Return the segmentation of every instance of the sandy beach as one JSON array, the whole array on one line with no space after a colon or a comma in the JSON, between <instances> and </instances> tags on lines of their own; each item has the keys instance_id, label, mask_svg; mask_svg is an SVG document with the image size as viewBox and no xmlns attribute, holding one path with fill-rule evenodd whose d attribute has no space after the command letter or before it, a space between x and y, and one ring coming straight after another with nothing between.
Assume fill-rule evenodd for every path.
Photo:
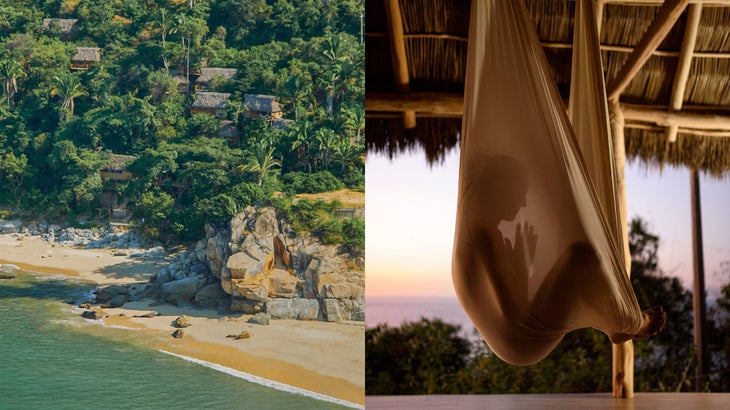
<instances>
[{"instance_id":1,"label":"sandy beach","mask_svg":"<svg viewBox=\"0 0 730 410\"><path fill-rule=\"evenodd\" d=\"M247 323L248 315L236 314L223 316L212 310L181 308L166 304L151 306L152 299L126 303L122 308L104 310L111 316L103 322L107 326L131 328L143 331L145 344L153 348L213 363L275 381L364 406L364 322L328 323L315 321L273 320L268 327ZM143 260L129 256L115 256L118 252L112 249L80 249L49 243L38 237L13 235L0 235L0 264L14 264L25 270L42 273L61 274L77 277L100 284L125 283L144 282L157 273L167 262ZM184 329L185 335L181 340L170 336L175 329L171 323L181 314L188 315L192 326ZM247 339L236 340L226 336L240 334L244 330L252 336ZM134 318L133 316L157 311L159 316L148 318Z\"/></svg>"}]
</instances>

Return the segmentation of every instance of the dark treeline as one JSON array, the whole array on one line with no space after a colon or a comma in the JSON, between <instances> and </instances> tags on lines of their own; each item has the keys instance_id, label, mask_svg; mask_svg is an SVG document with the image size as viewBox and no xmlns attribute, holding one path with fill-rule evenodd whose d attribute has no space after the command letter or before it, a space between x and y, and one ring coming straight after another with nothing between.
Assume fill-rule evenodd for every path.
<instances>
[{"instance_id":1,"label":"dark treeline","mask_svg":"<svg viewBox=\"0 0 730 410\"><path fill-rule=\"evenodd\" d=\"M441 321L423 319L418 322L406 323L399 327L379 326L366 331L366 391L367 395L425 394L566 393L611 391L611 345L604 333L591 329L570 332L547 358L532 366L518 367L506 364L489 351L483 342L473 343L459 335L459 328ZM660 239L647 231L645 223L639 218L631 221L630 246L632 257L632 282L640 303L643 307L662 305L667 312L668 319L666 329L654 338L635 340L635 391L693 391L696 360L693 342L692 293L684 288L677 278L665 276L659 271L657 253ZM709 312L710 346L710 372L705 391L730 392L730 282L722 288L721 295ZM721 267L726 275L730 272L730 264Z\"/></svg>"},{"instance_id":2,"label":"dark treeline","mask_svg":"<svg viewBox=\"0 0 730 410\"><path fill-rule=\"evenodd\" d=\"M3 98L0 104L0 204L17 215L53 218L98 213L100 195L113 191L143 222L147 234L196 238L205 223L223 221L248 205L272 201L272 192L284 192L277 205L283 208L292 206L287 199L294 193L327 191L346 187L364 189L364 49L360 37L363 0L125 0L0 0L0 79L3 83ZM192 103L201 98L195 80L206 67L238 69L234 78L214 77L205 85L205 91L230 94L224 108L215 113L194 112ZM253 115L245 100L246 93L277 96L284 119L273 122ZM102 179L99 172L110 167L114 155L136 156L127 168L137 177L127 180ZM78 47L98 47L100 58L87 66L71 66ZM70 31L60 19L43 25L46 18L77 19ZM346 229L329 221L335 231Z\"/></svg>"}]
</instances>

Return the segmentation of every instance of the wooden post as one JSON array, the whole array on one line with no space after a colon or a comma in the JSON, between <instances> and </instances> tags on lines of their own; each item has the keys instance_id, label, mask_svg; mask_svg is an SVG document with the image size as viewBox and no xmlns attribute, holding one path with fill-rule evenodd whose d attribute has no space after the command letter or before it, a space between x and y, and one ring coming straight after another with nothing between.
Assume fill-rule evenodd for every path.
<instances>
[{"instance_id":1,"label":"wooden post","mask_svg":"<svg viewBox=\"0 0 730 410\"><path fill-rule=\"evenodd\" d=\"M406 94L410 92L410 86L408 64L405 47L405 38L401 10L398 0L385 0L386 16L388 21L388 25L391 43L391 54L395 79L395 84L397 92ZM402 119L404 128L408 129L416 127L416 112L410 110L402 112Z\"/></svg>"},{"instance_id":2,"label":"wooden post","mask_svg":"<svg viewBox=\"0 0 730 410\"><path fill-rule=\"evenodd\" d=\"M694 274L693 305L694 341L697 357L697 365L695 371L695 391L699 392L704 390L706 377L709 363L707 348L706 301L704 278L704 268L702 234L699 173L694 168L690 173L692 226L693 260Z\"/></svg>"},{"instance_id":3,"label":"wooden post","mask_svg":"<svg viewBox=\"0 0 730 410\"><path fill-rule=\"evenodd\" d=\"M625 174L624 170L625 166L624 117L620 106L617 101L610 101L609 106L611 131L613 143L617 196L619 207L620 221L622 229L621 233L624 239L624 251L626 271L630 275L631 261L629 250ZM621 344L612 345L613 357L612 363L613 383L613 398L634 398L634 348L632 340Z\"/></svg>"}]
</instances>

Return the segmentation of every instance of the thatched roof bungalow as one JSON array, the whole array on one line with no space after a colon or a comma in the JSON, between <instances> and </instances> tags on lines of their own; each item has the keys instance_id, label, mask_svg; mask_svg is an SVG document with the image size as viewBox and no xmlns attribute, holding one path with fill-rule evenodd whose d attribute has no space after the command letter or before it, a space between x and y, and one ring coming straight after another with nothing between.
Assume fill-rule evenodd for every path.
<instances>
[{"instance_id":1,"label":"thatched roof bungalow","mask_svg":"<svg viewBox=\"0 0 730 410\"><path fill-rule=\"evenodd\" d=\"M92 64L100 61L100 48L96 47L77 47L76 53L72 59L72 69L78 69L76 70L84 69L88 69Z\"/></svg>"},{"instance_id":2,"label":"thatched roof bungalow","mask_svg":"<svg viewBox=\"0 0 730 410\"><path fill-rule=\"evenodd\" d=\"M246 116L249 118L263 118L272 121L283 117L283 111L282 111L278 101L278 97L269 95L245 94L244 99L243 106L248 109Z\"/></svg>"},{"instance_id":3,"label":"thatched roof bungalow","mask_svg":"<svg viewBox=\"0 0 730 410\"><path fill-rule=\"evenodd\" d=\"M43 29L46 31L50 31L57 27L58 27L59 33L62 40L66 41L71 40L78 30L78 19L45 18L47 19L43 19Z\"/></svg>"},{"instance_id":4,"label":"thatched roof bungalow","mask_svg":"<svg viewBox=\"0 0 730 410\"><path fill-rule=\"evenodd\" d=\"M112 154L112 158L110 163L106 167L101 170L101 177L104 179L125 180L129 180L133 179L133 174L126 169L128 165L137 159L137 157L129 155Z\"/></svg>"},{"instance_id":5,"label":"thatched roof bungalow","mask_svg":"<svg viewBox=\"0 0 730 410\"><path fill-rule=\"evenodd\" d=\"M195 93L195 100L192 105L191 113L209 113L214 115L218 118L224 118L226 114L225 108L231 95L230 93L202 92Z\"/></svg>"},{"instance_id":6,"label":"thatched roof bungalow","mask_svg":"<svg viewBox=\"0 0 730 410\"><path fill-rule=\"evenodd\" d=\"M714 175L726 174L730 169L730 23L730 2L721 0L682 0L667 2L656 0L600 0L596 2L603 63L609 98L618 101L625 123L624 127L626 155L650 165L666 164L703 170ZM444 153L458 143L464 86L470 7L470 0L398 0L366 2L366 108L369 150L396 153L413 146L423 146L430 161L438 161ZM562 96L567 102L571 76L574 0L525 0ZM662 2L679 8L677 20L667 20L661 11ZM398 16L394 17L392 7L386 11L386 3L397 5ZM684 42L694 39L694 48L683 47ZM644 64L625 64L643 58Z\"/></svg>"},{"instance_id":7,"label":"thatched roof bungalow","mask_svg":"<svg viewBox=\"0 0 730 410\"><path fill-rule=\"evenodd\" d=\"M195 85L195 90L203 90L208 89L211 81L212 80L217 77L225 81L233 80L237 74L238 70L229 68L203 67L200 75L197 79Z\"/></svg>"}]
</instances>

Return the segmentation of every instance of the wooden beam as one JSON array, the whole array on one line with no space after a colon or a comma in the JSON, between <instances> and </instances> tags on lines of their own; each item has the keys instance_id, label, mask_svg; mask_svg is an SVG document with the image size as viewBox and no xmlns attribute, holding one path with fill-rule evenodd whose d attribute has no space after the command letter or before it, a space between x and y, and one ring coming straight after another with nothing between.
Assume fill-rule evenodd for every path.
<instances>
[{"instance_id":1,"label":"wooden beam","mask_svg":"<svg viewBox=\"0 0 730 410\"><path fill-rule=\"evenodd\" d=\"M687 22L681 48L678 64L675 73L669 107L670 111L679 112L682 108L684 95L688 79L695 47L697 35L702 9L702 4L691 4L689 8ZM678 130L678 125L670 125L665 131L666 139L671 143L676 142Z\"/></svg>"},{"instance_id":2,"label":"wooden beam","mask_svg":"<svg viewBox=\"0 0 730 410\"><path fill-rule=\"evenodd\" d=\"M726 131L730 130L730 116L724 115L702 114L694 114L683 112L671 112L655 109L648 109L635 105L622 104L621 107L626 120L648 122L667 127L674 125L684 128L703 130L721 130Z\"/></svg>"},{"instance_id":3,"label":"wooden beam","mask_svg":"<svg viewBox=\"0 0 730 410\"><path fill-rule=\"evenodd\" d=\"M443 116L452 115L450 116L461 117L463 112L463 94L431 93L413 93L407 94L385 93L366 93L366 99L365 104L367 112L378 111L386 112L401 111L409 111L434 113Z\"/></svg>"},{"instance_id":4,"label":"wooden beam","mask_svg":"<svg viewBox=\"0 0 730 410\"><path fill-rule=\"evenodd\" d=\"M687 22L678 63L673 84L672 93L670 101L670 110L678 111L682 109L684 95L694 53L702 9L702 4L693 4L689 6Z\"/></svg>"},{"instance_id":5,"label":"wooden beam","mask_svg":"<svg viewBox=\"0 0 730 410\"><path fill-rule=\"evenodd\" d=\"M391 52L395 82L396 91L400 93L410 93L408 63L405 48L405 41L402 16L398 0L384 0L387 20L388 24L391 43ZM415 128L416 124L416 119L415 112L406 112L403 113L403 122L404 128Z\"/></svg>"},{"instance_id":6,"label":"wooden beam","mask_svg":"<svg viewBox=\"0 0 730 410\"><path fill-rule=\"evenodd\" d=\"M667 0L662 4L657 15L631 54L627 59L617 76L607 89L608 100L618 100L621 94L659 45L669 32L678 18L680 17L690 0Z\"/></svg>"},{"instance_id":7,"label":"wooden beam","mask_svg":"<svg viewBox=\"0 0 730 410\"><path fill-rule=\"evenodd\" d=\"M691 135L704 137L725 138L730 138L730 130L726 131L721 131L701 130L682 128L677 127L677 132L679 133ZM665 130L665 127L641 123L626 123L625 126L626 129L636 129L653 131L657 132L661 132Z\"/></svg>"}]
</instances>

